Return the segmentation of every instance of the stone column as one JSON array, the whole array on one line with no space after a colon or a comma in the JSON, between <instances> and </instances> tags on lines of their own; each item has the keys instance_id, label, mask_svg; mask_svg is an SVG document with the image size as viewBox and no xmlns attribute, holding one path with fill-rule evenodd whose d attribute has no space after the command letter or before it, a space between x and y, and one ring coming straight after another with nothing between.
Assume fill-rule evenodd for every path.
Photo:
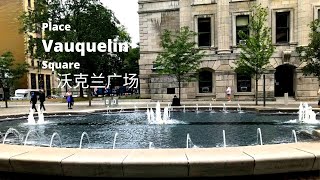
<instances>
[{"instance_id":1,"label":"stone column","mask_svg":"<svg viewBox=\"0 0 320 180\"><path fill-rule=\"evenodd\" d=\"M314 19L313 15L313 9L311 6L310 0L303 0L305 1L298 0L297 21L297 30L298 36L297 38L298 46L307 46L308 44L309 37L310 27L306 25L307 21L308 23L310 22ZM311 8L312 10L310 13Z\"/></svg>"},{"instance_id":2,"label":"stone column","mask_svg":"<svg viewBox=\"0 0 320 180\"><path fill-rule=\"evenodd\" d=\"M231 53L230 46L231 46L230 41L230 35L232 34L231 29L231 18L229 10L229 0L221 0L217 1L217 17L218 25L217 23L218 33L218 51L217 49L218 54L220 54Z\"/></svg>"},{"instance_id":3,"label":"stone column","mask_svg":"<svg viewBox=\"0 0 320 180\"><path fill-rule=\"evenodd\" d=\"M189 29L193 29L192 23L193 21L192 22L191 5L191 1L193 0L180 0L179 4L180 6L180 27L182 27L187 26L191 28Z\"/></svg>"}]
</instances>

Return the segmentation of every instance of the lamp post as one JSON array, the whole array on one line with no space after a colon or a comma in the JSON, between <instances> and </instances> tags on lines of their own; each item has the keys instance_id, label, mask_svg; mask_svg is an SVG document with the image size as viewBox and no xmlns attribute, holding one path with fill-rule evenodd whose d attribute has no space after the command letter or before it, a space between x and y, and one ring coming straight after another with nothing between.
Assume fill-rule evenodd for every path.
<instances>
[{"instance_id":1,"label":"lamp post","mask_svg":"<svg viewBox=\"0 0 320 180\"><path fill-rule=\"evenodd\" d=\"M263 74L263 106L266 106L266 88L265 85L266 87L265 80L265 74Z\"/></svg>"},{"instance_id":2,"label":"lamp post","mask_svg":"<svg viewBox=\"0 0 320 180\"><path fill-rule=\"evenodd\" d=\"M40 60L42 59L38 60L38 88L40 89L44 89L44 87L42 87L42 84L45 84L41 82L43 82L43 81L41 73L41 68L42 60Z\"/></svg>"}]
</instances>

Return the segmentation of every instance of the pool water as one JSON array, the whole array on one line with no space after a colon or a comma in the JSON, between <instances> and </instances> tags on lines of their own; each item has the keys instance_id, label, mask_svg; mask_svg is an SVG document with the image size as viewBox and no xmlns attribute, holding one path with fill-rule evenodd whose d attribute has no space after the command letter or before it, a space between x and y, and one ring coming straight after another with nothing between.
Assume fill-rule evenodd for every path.
<instances>
[{"instance_id":1,"label":"pool water","mask_svg":"<svg viewBox=\"0 0 320 180\"><path fill-rule=\"evenodd\" d=\"M263 144L268 144L289 143L294 142L292 130L296 131L298 142L317 140L311 134L313 130L320 127L320 124L304 124L297 122L298 114L294 113L275 113L261 114L253 112L238 113L236 112L225 113L219 112L215 113L207 112L171 112L171 120L166 124L148 124L147 116L146 112L139 112L109 113L96 113L87 115L45 116L45 124L37 125L31 125L27 124L27 117L20 119L15 119L1 122L0 131L3 135L10 128L16 129L20 134L20 140L12 134L8 134L6 143L21 144L29 144L41 146L49 146L52 134L56 132L61 138L62 146L61 146L57 136L52 140L53 146L79 148L81 136L84 131L89 135L89 142L87 137L83 137L82 148L113 148L114 138L115 134L118 133L115 143L115 148L127 149L138 148L148 148L151 141L154 148L186 148L187 133L191 140L189 143L190 147L223 147L223 130L225 130L226 146L235 146L258 145L257 128L261 128L262 140ZM25 141L26 135L30 131L28 141Z\"/></svg>"}]
</instances>

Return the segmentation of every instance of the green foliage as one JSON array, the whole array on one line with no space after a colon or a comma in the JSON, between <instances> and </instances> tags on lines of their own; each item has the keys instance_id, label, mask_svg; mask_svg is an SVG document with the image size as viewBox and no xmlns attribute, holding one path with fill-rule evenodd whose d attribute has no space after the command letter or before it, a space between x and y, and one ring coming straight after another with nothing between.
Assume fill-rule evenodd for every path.
<instances>
[{"instance_id":1,"label":"green foliage","mask_svg":"<svg viewBox=\"0 0 320 180\"><path fill-rule=\"evenodd\" d=\"M275 48L272 43L271 34L271 28L266 26L266 22L268 14L267 10L260 5L252 6L250 17L249 15L249 25L248 27L250 34L248 35L241 31L239 32L239 36L246 40L246 44L240 45L241 51L240 55L240 59L235 62L236 66L235 72L245 74L258 77L265 72L266 65L269 63L269 60L273 53Z\"/></svg>"},{"instance_id":2,"label":"green foliage","mask_svg":"<svg viewBox=\"0 0 320 180\"><path fill-rule=\"evenodd\" d=\"M123 73L132 73L139 74L139 67L140 51L140 47L135 47L137 48L133 48L129 49L129 51L125 56L124 62Z\"/></svg>"},{"instance_id":3,"label":"green foliage","mask_svg":"<svg viewBox=\"0 0 320 180\"><path fill-rule=\"evenodd\" d=\"M180 96L180 83L183 81L189 81L194 78L196 74L200 64L201 60L204 56L204 52L202 52L198 49L194 48L196 44L193 40L196 33L192 32L188 27L182 27L179 31L174 33L167 30L162 34L161 39L161 45L163 50L157 57L155 64L158 69L160 74L166 74L171 75L175 77L179 83L179 98Z\"/></svg>"},{"instance_id":4,"label":"green foliage","mask_svg":"<svg viewBox=\"0 0 320 180\"><path fill-rule=\"evenodd\" d=\"M302 68L304 75L313 75L319 78L320 80L320 19L315 19L317 20L312 21L310 25L309 24L311 31L309 35L310 41L310 43L305 47L301 47L297 48L297 51L299 55L301 61L308 63Z\"/></svg>"},{"instance_id":5,"label":"green foliage","mask_svg":"<svg viewBox=\"0 0 320 180\"><path fill-rule=\"evenodd\" d=\"M246 40L246 44L240 44L241 51L239 60L235 62L236 67L235 70L237 73L247 75L255 78L255 93L256 105L258 105L258 80L262 74L266 71L266 67L269 62L270 58L274 52L275 48L272 43L271 32L271 28L267 27L266 24L267 20L268 12L266 8L261 7L261 4L255 5L251 8L251 13L249 17L249 23L248 27L250 34L248 35L242 31L238 32L240 37Z\"/></svg>"},{"instance_id":6,"label":"green foliage","mask_svg":"<svg viewBox=\"0 0 320 180\"><path fill-rule=\"evenodd\" d=\"M15 82L21 78L24 74L28 72L28 64L26 63L18 64L17 62L15 65L14 61L15 61L12 53L10 52L6 52L0 56L0 87L9 87L13 86Z\"/></svg>"}]
</instances>

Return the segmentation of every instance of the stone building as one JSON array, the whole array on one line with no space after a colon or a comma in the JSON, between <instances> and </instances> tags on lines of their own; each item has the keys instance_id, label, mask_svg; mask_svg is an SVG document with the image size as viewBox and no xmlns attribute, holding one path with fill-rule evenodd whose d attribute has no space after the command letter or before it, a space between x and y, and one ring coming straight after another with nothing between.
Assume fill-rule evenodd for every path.
<instances>
[{"instance_id":1,"label":"stone building","mask_svg":"<svg viewBox=\"0 0 320 180\"><path fill-rule=\"evenodd\" d=\"M160 45L160 35L164 29L177 30L181 27L188 26L199 35L195 38L198 47L206 52L206 56L202 61L198 80L191 82L187 82L183 83L181 99L225 99L225 95L226 85L232 88L233 99L238 100L253 100L255 92L255 82L252 78L236 74L233 69L234 63L239 57L240 50L238 45L246 42L236 35L239 30L246 30L249 22L249 9L252 4L260 4L268 9L268 19L266 23L271 27L272 33L272 40L276 47L275 52L271 58L268 70L265 75L266 79L266 94L268 100L274 100L278 97L283 97L285 93L298 100L316 99L319 82L317 78L312 76L304 76L301 69L305 65L300 62L295 50L299 46L306 46L309 41L309 23L320 16L320 0L139 0L140 42L141 53L139 65L140 65L140 89L142 98L151 98L155 100L167 99L171 99L173 95L178 93L177 83L174 79L164 76L159 76L156 72L156 67L152 64L161 50ZM263 82L261 77L258 84L258 92L260 98L263 94Z\"/></svg>"}]
</instances>

